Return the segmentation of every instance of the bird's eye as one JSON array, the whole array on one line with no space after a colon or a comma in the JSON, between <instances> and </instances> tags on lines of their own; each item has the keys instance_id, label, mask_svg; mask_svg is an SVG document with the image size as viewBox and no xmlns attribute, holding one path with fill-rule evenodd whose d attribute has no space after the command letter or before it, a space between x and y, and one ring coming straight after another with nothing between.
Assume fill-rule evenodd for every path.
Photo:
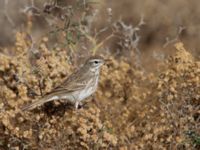
<instances>
[{"instance_id":1,"label":"bird's eye","mask_svg":"<svg viewBox=\"0 0 200 150\"><path fill-rule=\"evenodd\" d=\"M98 61L94 61L95 64L98 64Z\"/></svg>"}]
</instances>

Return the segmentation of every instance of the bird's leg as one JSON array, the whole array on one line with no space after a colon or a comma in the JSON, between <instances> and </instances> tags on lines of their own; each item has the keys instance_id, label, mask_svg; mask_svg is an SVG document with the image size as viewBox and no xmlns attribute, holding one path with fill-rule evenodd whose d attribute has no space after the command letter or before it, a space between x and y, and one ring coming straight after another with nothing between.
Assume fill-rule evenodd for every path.
<instances>
[{"instance_id":1,"label":"bird's leg","mask_svg":"<svg viewBox=\"0 0 200 150\"><path fill-rule=\"evenodd\" d=\"M77 100L75 103L75 108L77 111L79 104L79 102Z\"/></svg>"},{"instance_id":2,"label":"bird's leg","mask_svg":"<svg viewBox=\"0 0 200 150\"><path fill-rule=\"evenodd\" d=\"M75 96L73 94L72 96L75 102L75 109L77 110L79 105L79 101L75 99Z\"/></svg>"},{"instance_id":3,"label":"bird's leg","mask_svg":"<svg viewBox=\"0 0 200 150\"><path fill-rule=\"evenodd\" d=\"M39 81L39 85L40 95L43 96L43 90L42 90L44 87L44 80L42 79L40 80Z\"/></svg>"}]
</instances>

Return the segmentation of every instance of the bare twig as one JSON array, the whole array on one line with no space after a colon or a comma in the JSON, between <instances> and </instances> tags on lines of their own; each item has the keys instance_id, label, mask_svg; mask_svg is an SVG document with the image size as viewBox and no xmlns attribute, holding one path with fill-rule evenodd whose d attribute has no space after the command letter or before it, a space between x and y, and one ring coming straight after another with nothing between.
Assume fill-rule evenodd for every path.
<instances>
[{"instance_id":1,"label":"bare twig","mask_svg":"<svg viewBox=\"0 0 200 150\"><path fill-rule=\"evenodd\" d=\"M85 32L82 28L79 29L82 34L92 43L93 47L91 51L92 51L94 55L98 49L108 40L112 37L113 37L113 34L112 34L108 36L102 41L99 43L97 43L97 39L96 38L91 36Z\"/></svg>"},{"instance_id":2,"label":"bare twig","mask_svg":"<svg viewBox=\"0 0 200 150\"><path fill-rule=\"evenodd\" d=\"M145 24L144 20L144 16L141 16L141 18L138 24L134 27L130 24L128 25L123 22L121 18L116 22L113 25L114 31L115 29L115 36L118 37L120 40L118 44L123 48L121 49L135 50L136 54L135 56L134 54L136 65L136 66L142 68L141 65L140 59L141 51L139 48L140 36L138 32L143 25ZM119 35L120 36L116 36L118 33Z\"/></svg>"},{"instance_id":3,"label":"bare twig","mask_svg":"<svg viewBox=\"0 0 200 150\"><path fill-rule=\"evenodd\" d=\"M170 41L169 37L166 37L166 41L164 45L163 44L163 48L165 48L169 45L174 43L178 41L181 34L186 28L183 26L179 26L177 34L174 39L171 39Z\"/></svg>"},{"instance_id":4,"label":"bare twig","mask_svg":"<svg viewBox=\"0 0 200 150\"><path fill-rule=\"evenodd\" d=\"M8 7L8 0L4 0L4 11L3 12L8 21L11 25L13 27L15 27L15 24L11 17L9 15L7 11L8 10L7 5Z\"/></svg>"}]
</instances>

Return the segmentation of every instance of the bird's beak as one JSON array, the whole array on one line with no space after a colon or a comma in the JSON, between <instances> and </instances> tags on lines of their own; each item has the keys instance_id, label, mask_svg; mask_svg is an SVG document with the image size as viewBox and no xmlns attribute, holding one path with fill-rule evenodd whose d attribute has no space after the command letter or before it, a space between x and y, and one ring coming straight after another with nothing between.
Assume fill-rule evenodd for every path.
<instances>
[{"instance_id":1,"label":"bird's beak","mask_svg":"<svg viewBox=\"0 0 200 150\"><path fill-rule=\"evenodd\" d=\"M106 62L110 61L110 59L104 59L104 62Z\"/></svg>"},{"instance_id":2,"label":"bird's beak","mask_svg":"<svg viewBox=\"0 0 200 150\"><path fill-rule=\"evenodd\" d=\"M104 59L104 63L109 63L111 60L112 59Z\"/></svg>"}]
</instances>

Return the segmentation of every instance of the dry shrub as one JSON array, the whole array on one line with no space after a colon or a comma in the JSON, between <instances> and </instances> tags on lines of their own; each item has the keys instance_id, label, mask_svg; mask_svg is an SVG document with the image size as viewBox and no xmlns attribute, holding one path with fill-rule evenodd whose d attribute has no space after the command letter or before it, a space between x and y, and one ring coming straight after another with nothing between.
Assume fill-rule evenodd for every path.
<instances>
[{"instance_id":1,"label":"dry shrub","mask_svg":"<svg viewBox=\"0 0 200 150\"><path fill-rule=\"evenodd\" d=\"M0 116L1 119L0 126L1 139L0 140L2 148L38 148L47 149L45 148L62 149L68 147L68 149L72 149L80 147L86 148L95 147L101 147L116 146L117 142L117 137L108 131L110 127L108 123L104 122L100 119L101 110L94 105L88 107L89 108L78 111L67 109L68 105L58 102L45 105L42 110L37 111L34 113L21 112L20 107L29 101L30 102L33 98L38 99L40 94L40 90L46 93L59 84L63 80L65 76L69 75L73 66L69 66L69 62L65 49L58 49L49 50L46 46L45 40L41 42L38 51L41 55L38 57L34 57L34 53L28 46L24 33L17 33L16 44L13 56L0 55L1 59L1 74L0 79L1 83ZM39 83L42 76L44 80L44 86L40 88Z\"/></svg>"},{"instance_id":2,"label":"dry shrub","mask_svg":"<svg viewBox=\"0 0 200 150\"><path fill-rule=\"evenodd\" d=\"M129 140L130 145L127 147L131 147L133 149L199 149L199 133L200 135L199 126L199 103L200 95L199 91L200 87L199 88L200 83L199 79L200 75L199 65L200 65L199 61L195 61L191 54L185 50L182 43L177 43L175 46L177 51L175 56L170 57L166 63L166 70L158 76L154 83L154 87L151 91L151 93L147 99L144 102L137 117L132 114L134 118L132 125L128 129L126 135L130 141Z\"/></svg>"},{"instance_id":3,"label":"dry shrub","mask_svg":"<svg viewBox=\"0 0 200 150\"><path fill-rule=\"evenodd\" d=\"M183 16L191 16L190 11L180 10L185 12L179 16L173 14L184 4L189 5L191 9L199 6L194 3L169 1L169 2L159 2L155 5L157 12L148 5L152 6L156 3L152 1L140 2L134 2L129 0L123 1L123 5L119 5L120 1L116 2L102 2L106 6L99 5L100 12L93 9L89 3L85 5L82 0L68 4L55 5L47 4L40 9L34 6L30 6L25 12L28 18L27 26L28 33L33 29L33 37L32 42L24 32L16 32L16 39L14 47L2 49L0 55L0 149L119 149L123 150L130 149L199 149L200 141L200 133L199 129L200 121L199 103L200 99L200 63L184 48L182 42L175 45L176 53L163 63L165 67L161 69L156 68L159 75L155 73L150 74L135 67L141 64L140 50L138 46L142 33L139 29L143 23L143 19L133 26L130 23L134 14L140 17L141 9L145 10L145 21L149 28L144 31L147 36L143 37L141 42L145 43L144 48L153 46L162 43L166 35L163 31L171 31L173 19L169 21L169 18L173 18L177 21L175 24L181 24L189 26L186 33L190 36L197 35L195 28L191 26L197 16L188 18ZM77 60L90 54L92 49L94 54L106 40L102 42L99 39L110 33L110 28L114 31L115 37L119 40L114 40L107 44L114 48L108 51L100 51L108 60L102 69L99 87L93 98L89 98L90 102L86 101L84 107L76 111L72 106L63 101L48 103L30 112L21 112L20 107L27 103L40 98L43 94L48 92L60 83L77 67L76 63L81 64ZM44 22L49 26L41 33L42 35L48 31L49 36L37 39L34 35L39 31L34 29L36 23L42 24L42 21L35 21L41 17ZM56 35L52 41L59 41L54 48L50 48L50 36L53 31ZM166 4L175 6L172 12L173 17L166 17L170 7L166 7ZM96 27L102 27L104 23L105 18L106 26L96 33ZM127 6L131 8L134 7L138 9L131 9L133 13L126 10ZM162 13L157 13L158 9L163 9ZM122 13L123 21L118 18ZM108 11L102 15L101 11ZM105 8L108 4L111 8ZM53 30L50 34L49 28ZM151 64L147 64L150 69Z\"/></svg>"},{"instance_id":4,"label":"dry shrub","mask_svg":"<svg viewBox=\"0 0 200 150\"><path fill-rule=\"evenodd\" d=\"M182 144L187 149L192 147L192 145L188 145L188 141L184 139L189 131L195 132L198 136L200 132L199 127L199 122L200 118L199 114L200 98L200 72L199 68L200 68L200 61L195 61L193 57L190 53L185 50L182 43L177 43L175 46L177 51L176 55L168 60L168 70L163 73L158 81L158 98L161 103L162 109L164 112L165 116L168 121L172 126L173 130L173 135L178 145ZM199 141L194 143L194 147L199 147Z\"/></svg>"},{"instance_id":5,"label":"dry shrub","mask_svg":"<svg viewBox=\"0 0 200 150\"><path fill-rule=\"evenodd\" d=\"M21 112L20 107L26 103L39 98L41 93L45 93L49 91L63 80L76 66L70 65L68 54L68 49L61 48L49 49L46 42L49 38L45 37L40 43L36 54L34 49L30 49L30 44L26 39L26 33L16 33L16 43L12 50L12 55L0 54L0 81L1 85L0 98L0 146L5 149L15 148L26 149L119 149L179 149L198 148L199 122L199 100L200 96L199 89L199 85L200 63L193 58L191 54L184 49L182 43L178 43L176 46L177 51L175 56L173 56L165 62L166 68L160 75L148 74L134 67L123 57L114 58L108 54L108 61L102 69L99 88L92 102L87 103L82 109L76 111L63 101L49 103L30 112ZM41 78L43 81L43 86L39 85Z\"/></svg>"}]
</instances>

